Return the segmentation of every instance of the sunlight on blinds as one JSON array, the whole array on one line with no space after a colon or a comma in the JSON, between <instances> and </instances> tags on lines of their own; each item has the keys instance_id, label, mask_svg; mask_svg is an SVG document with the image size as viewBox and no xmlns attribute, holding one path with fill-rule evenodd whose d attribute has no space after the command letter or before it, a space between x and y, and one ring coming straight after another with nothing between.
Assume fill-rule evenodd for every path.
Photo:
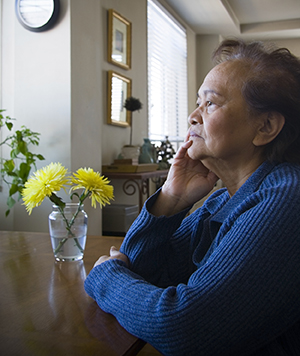
<instances>
[{"instance_id":1,"label":"sunlight on blinds","mask_svg":"<svg viewBox=\"0 0 300 356\"><path fill-rule=\"evenodd\" d=\"M162 140L168 135L170 142L176 142L183 141L187 130L187 44L186 31L159 3L154 0L148 0L148 87L149 137L152 141L157 140Z\"/></svg>"}]
</instances>

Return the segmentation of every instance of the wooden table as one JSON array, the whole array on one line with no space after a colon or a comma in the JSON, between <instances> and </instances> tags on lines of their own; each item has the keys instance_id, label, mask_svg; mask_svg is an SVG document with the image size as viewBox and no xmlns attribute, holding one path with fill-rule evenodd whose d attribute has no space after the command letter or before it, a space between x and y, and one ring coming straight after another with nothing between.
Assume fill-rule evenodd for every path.
<instances>
[{"instance_id":1,"label":"wooden table","mask_svg":"<svg viewBox=\"0 0 300 356\"><path fill-rule=\"evenodd\" d=\"M136 355L145 343L128 333L117 321L112 315L104 313L90 297L84 291L83 283L88 273L99 256L105 254L109 254L110 245L120 246L123 238L113 237L88 236L84 260L76 262L55 262L51 248L49 234L45 233L15 232L0 231L0 283L1 287L0 298L0 355L44 356L95 355L107 356L122 355Z\"/></svg>"},{"instance_id":2,"label":"wooden table","mask_svg":"<svg viewBox=\"0 0 300 356\"><path fill-rule=\"evenodd\" d=\"M110 179L120 179L125 180L123 187L123 192L127 195L131 196L138 192L139 200L139 210L141 210L143 205L143 198L144 194L149 199L150 191L150 178L159 186L163 183L163 180L167 177L168 173L168 169L166 170L159 170L147 172L130 173L126 172L127 173L115 172L108 172L102 173Z\"/></svg>"}]
</instances>

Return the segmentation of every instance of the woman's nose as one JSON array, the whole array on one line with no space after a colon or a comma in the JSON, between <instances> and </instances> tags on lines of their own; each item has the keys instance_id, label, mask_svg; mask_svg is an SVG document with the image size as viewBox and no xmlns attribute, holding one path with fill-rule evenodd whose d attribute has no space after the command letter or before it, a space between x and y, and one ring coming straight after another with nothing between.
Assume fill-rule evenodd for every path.
<instances>
[{"instance_id":1,"label":"woman's nose","mask_svg":"<svg viewBox=\"0 0 300 356\"><path fill-rule=\"evenodd\" d=\"M189 115L188 120L189 124L191 125L202 124L202 116L200 111L199 108L197 108Z\"/></svg>"}]
</instances>

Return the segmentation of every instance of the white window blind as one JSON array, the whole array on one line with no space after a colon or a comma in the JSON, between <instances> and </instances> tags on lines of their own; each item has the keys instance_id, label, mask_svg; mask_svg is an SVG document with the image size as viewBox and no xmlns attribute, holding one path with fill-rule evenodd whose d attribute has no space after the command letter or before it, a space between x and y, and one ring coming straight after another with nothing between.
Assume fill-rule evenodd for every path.
<instances>
[{"instance_id":1,"label":"white window blind","mask_svg":"<svg viewBox=\"0 0 300 356\"><path fill-rule=\"evenodd\" d=\"M183 141L187 130L187 44L186 31L170 13L165 9L156 0L148 0L148 70L148 89L149 137L151 141L162 141L167 135L170 142L178 142Z\"/></svg>"}]
</instances>

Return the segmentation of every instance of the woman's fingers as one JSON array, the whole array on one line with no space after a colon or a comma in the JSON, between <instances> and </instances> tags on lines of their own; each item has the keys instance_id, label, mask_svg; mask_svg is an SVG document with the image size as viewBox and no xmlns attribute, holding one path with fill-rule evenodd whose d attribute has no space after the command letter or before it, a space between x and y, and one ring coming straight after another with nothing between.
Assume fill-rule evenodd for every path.
<instances>
[{"instance_id":1,"label":"woman's fingers","mask_svg":"<svg viewBox=\"0 0 300 356\"><path fill-rule=\"evenodd\" d=\"M184 142L178 150L176 155L175 158L176 160L176 158L180 159L185 157L187 151L191 146L193 142L191 141L187 141L185 142Z\"/></svg>"}]
</instances>

